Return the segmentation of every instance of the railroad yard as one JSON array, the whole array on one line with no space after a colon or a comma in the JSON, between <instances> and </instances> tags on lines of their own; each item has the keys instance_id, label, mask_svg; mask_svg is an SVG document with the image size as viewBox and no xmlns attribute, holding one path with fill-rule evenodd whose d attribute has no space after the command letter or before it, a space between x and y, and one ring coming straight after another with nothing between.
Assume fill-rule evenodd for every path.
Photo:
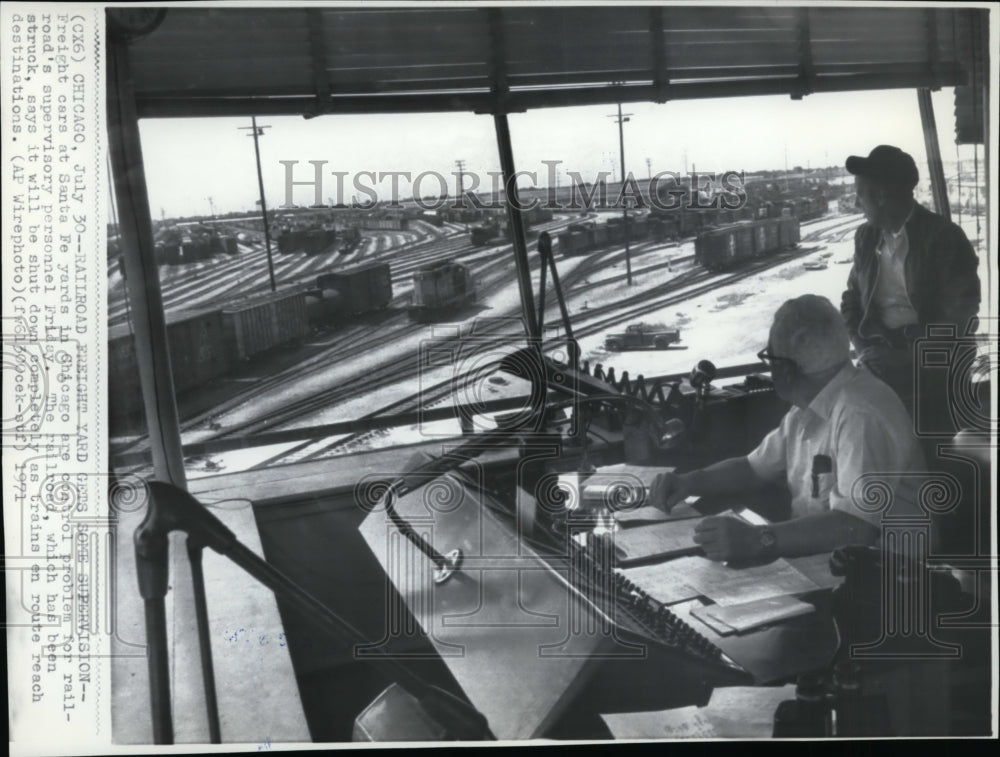
<instances>
[{"instance_id":1,"label":"railroad yard","mask_svg":"<svg viewBox=\"0 0 1000 757\"><path fill-rule=\"evenodd\" d=\"M417 219L404 230L366 230L353 250L273 256L279 293L309 286L316 276L359 263L389 263L393 297L386 308L315 328L303 339L235 365L227 374L178 397L184 445L244 435L304 428L383 413L411 412L456 402L477 402L525 393L527 385L512 376L493 373L492 361L523 344L518 285L512 271L510 244L473 245L464 223L444 223L439 226ZM627 284L624 246L614 245L571 257L553 252L583 362L647 377L687 372L698 360L709 359L721 366L751 363L766 341L771 315L784 299L809 290L839 302L853 251L853 234L862 219L858 214L833 214L802 224L800 244L721 272L709 272L695 262L693 237L664 241L642 240L631 244L632 287ZM164 304L168 313L207 307L238 294L269 292L265 245L254 241L239 244L238 257L218 256L184 266L160 266ZM187 460L191 477L319 458L359 449L415 442L435 433L458 434L458 421L447 421L194 456ZM416 270L435 261L454 261L466 265L479 293L476 301L433 323L415 323L406 316ZM638 321L680 329L681 341L663 350L608 352L604 335ZM539 281L538 233L547 232L554 238L580 217L558 212L551 220L531 228L528 239L536 295ZM128 322L121 274L112 267L109 274L109 313L112 324L120 328ZM560 313L550 280L544 320L547 338L561 335ZM112 453L142 451L143 436L112 431ZM453 376L472 370L472 386L457 386Z\"/></svg>"}]
</instances>

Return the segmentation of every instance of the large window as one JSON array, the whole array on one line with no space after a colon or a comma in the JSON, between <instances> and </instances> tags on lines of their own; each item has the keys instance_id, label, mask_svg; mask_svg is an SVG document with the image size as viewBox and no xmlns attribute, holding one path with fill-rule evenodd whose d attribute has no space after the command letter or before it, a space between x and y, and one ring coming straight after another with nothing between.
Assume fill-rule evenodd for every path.
<instances>
[{"instance_id":1,"label":"large window","mask_svg":"<svg viewBox=\"0 0 1000 757\"><path fill-rule=\"evenodd\" d=\"M471 422L486 429L494 412L508 412L531 392L527 382L496 369L498 359L527 343L492 116L463 114L257 118L257 147L267 220L265 229L251 119L147 119L141 122L144 160L183 443L196 446L185 461L189 477L293 462L459 434L463 425L443 411L457 403L489 411ZM811 291L839 302L853 253L853 231L863 220L853 207L853 180L843 168L844 159L880 144L895 144L914 155L921 173L917 200L933 206L916 94L912 89L808 96L740 98L532 110L509 118L535 297L540 283L539 236L548 232L573 332L588 365L649 377L688 372L702 358L723 366L755 363L776 307L787 298ZM143 449L142 403L131 344L131 316L113 232L108 283L111 342L112 450ZM984 238L985 171L982 152L953 146L951 89L933 95L953 215L977 244ZM395 428L343 427L239 451L212 451L217 440L326 426L388 413L416 415ZM556 357L564 329L549 273L542 334Z\"/></svg>"}]
</instances>

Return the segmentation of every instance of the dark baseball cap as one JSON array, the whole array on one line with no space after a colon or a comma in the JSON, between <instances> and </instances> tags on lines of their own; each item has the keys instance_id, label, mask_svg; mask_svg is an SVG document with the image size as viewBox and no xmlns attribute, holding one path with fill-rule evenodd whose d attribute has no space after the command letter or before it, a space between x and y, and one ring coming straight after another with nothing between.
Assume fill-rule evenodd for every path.
<instances>
[{"instance_id":1,"label":"dark baseball cap","mask_svg":"<svg viewBox=\"0 0 1000 757\"><path fill-rule=\"evenodd\" d=\"M879 145L872 150L868 157L852 156L847 158L846 167L849 172L855 175L862 176L884 183L904 186L908 189L913 189L919 181L919 175L915 162L911 156L897 147L888 145Z\"/></svg>"}]
</instances>

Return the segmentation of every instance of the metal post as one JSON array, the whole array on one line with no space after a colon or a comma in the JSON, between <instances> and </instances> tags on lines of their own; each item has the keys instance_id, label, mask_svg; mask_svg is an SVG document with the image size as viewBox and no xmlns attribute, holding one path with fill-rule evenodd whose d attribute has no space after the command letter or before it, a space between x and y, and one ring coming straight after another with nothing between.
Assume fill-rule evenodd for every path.
<instances>
[{"instance_id":1,"label":"metal post","mask_svg":"<svg viewBox=\"0 0 1000 757\"><path fill-rule=\"evenodd\" d=\"M203 546L195 535L188 535L186 542L187 550L191 567L194 592L195 608L207 715L211 744L221 744L221 732L216 690L208 613L202 559Z\"/></svg>"},{"instance_id":2,"label":"metal post","mask_svg":"<svg viewBox=\"0 0 1000 757\"><path fill-rule=\"evenodd\" d=\"M272 251L264 189L261 167L258 138L266 126L257 127L256 116L252 117L251 135L254 141L255 154L259 188L261 210L262 214L270 283L272 292L276 290L276 285L272 255Z\"/></svg>"},{"instance_id":3,"label":"metal post","mask_svg":"<svg viewBox=\"0 0 1000 757\"><path fill-rule=\"evenodd\" d=\"M172 745L174 740L170 691L169 651L167 640L165 603L163 597L144 600L146 631L147 657L147 668L149 677L153 735L154 744Z\"/></svg>"},{"instance_id":4,"label":"metal post","mask_svg":"<svg viewBox=\"0 0 1000 757\"><path fill-rule=\"evenodd\" d=\"M151 217L145 180L140 139L126 42L108 38L107 105L109 146L120 225L119 231L128 282L127 295L134 320L134 330L136 358L142 389L148 434L156 479L184 487L186 483L177 409L168 348L167 331L154 248Z\"/></svg>"},{"instance_id":5,"label":"metal post","mask_svg":"<svg viewBox=\"0 0 1000 757\"><path fill-rule=\"evenodd\" d=\"M522 308L522 312L529 337L540 340L541 336L536 317L525 234L521 216L521 209L517 193L514 163L508 121L505 113L496 113L494 117L500 159L506 190L506 202L509 220L513 235L513 250L515 258Z\"/></svg>"},{"instance_id":6,"label":"metal post","mask_svg":"<svg viewBox=\"0 0 1000 757\"><path fill-rule=\"evenodd\" d=\"M628 225L628 209L627 204L622 199L625 242L625 255L627 278L627 285L632 286L632 277L630 255L630 237ZM619 127L621 175L622 189L618 195L621 197L626 178L626 174L624 154L623 127L623 122L629 118L623 118L621 104L617 103L618 115L617 122Z\"/></svg>"},{"instance_id":7,"label":"metal post","mask_svg":"<svg viewBox=\"0 0 1000 757\"><path fill-rule=\"evenodd\" d=\"M931 91L927 88L921 88L917 90L920 114L923 131L932 191L936 212L947 220L951 220L950 208L937 135L936 125L931 98Z\"/></svg>"},{"instance_id":8,"label":"metal post","mask_svg":"<svg viewBox=\"0 0 1000 757\"><path fill-rule=\"evenodd\" d=\"M627 279L627 285L632 286L632 277L630 255L630 236L628 222L628 209L627 204L622 198L623 212L623 222L625 238L625 255ZM620 143L620 155L622 188L619 195L621 197L623 191L626 178L626 174L624 154L623 125L624 120L622 116L621 105L622 104L618 103L618 119Z\"/></svg>"}]
</instances>

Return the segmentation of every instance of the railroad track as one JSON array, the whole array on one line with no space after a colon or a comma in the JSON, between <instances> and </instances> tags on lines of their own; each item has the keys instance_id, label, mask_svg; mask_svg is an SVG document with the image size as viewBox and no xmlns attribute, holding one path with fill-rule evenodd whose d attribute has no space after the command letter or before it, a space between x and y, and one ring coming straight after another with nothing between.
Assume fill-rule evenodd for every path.
<instances>
[{"instance_id":1,"label":"railroad track","mask_svg":"<svg viewBox=\"0 0 1000 757\"><path fill-rule=\"evenodd\" d=\"M601 310L610 312L617 309L617 315L594 322L574 323L574 335L579 336L590 335L634 317L638 313L649 312L730 284L741 279L750 277L769 267L794 259L795 255L774 261L769 265L760 265L728 275L713 274L694 270L679 275L680 281L674 279L654 291L662 294L665 289L676 293L667 297L655 297L649 302L649 292L629 299L642 304L622 311L619 302ZM278 463L301 462L344 453L363 445L369 440L387 432L380 430L347 435L340 439L309 440L254 467L264 467ZM453 380L430 387L422 386L419 394L402 399L365 416L370 418L389 413L404 413L434 406L453 394L455 388ZM565 288L571 288L575 280L581 279L600 264L606 265L608 256L613 260L624 256L623 252L600 251L590 255L584 263L561 280ZM390 383L403 380L414 375L404 370L391 373ZM706 279L714 279L701 287L695 284ZM811 249L797 253L801 255L815 250Z\"/></svg>"},{"instance_id":2,"label":"railroad track","mask_svg":"<svg viewBox=\"0 0 1000 757\"><path fill-rule=\"evenodd\" d=\"M330 363L343 357L357 353L358 349L371 339L371 318L362 316L359 323L352 324L348 333L333 337L324 349L294 366L260 380L210 410L185 418L181 425L181 431L191 431L268 393L291 380L302 381L312 374L329 368ZM485 260L475 271L476 276L499 279L509 266L509 256L495 247L473 247L464 239L448 239L449 235L441 235L437 240L431 239L412 246L401 265L394 263L394 289L403 289L396 283L409 282L415 270L425 263L437 259L458 260L467 264ZM275 418L262 418L264 429L289 421L320 408L328 403L348 400L357 395L356 391L342 389L324 392L313 401L294 402L286 412L278 412ZM365 391L388 385L397 380L401 372L412 368L406 359L415 360L416 354L412 353L400 360L397 368L366 375ZM396 317L377 325L391 330L397 338L406 338L427 326L410 324L401 313ZM251 434L253 425L239 424L209 438L219 438L238 431ZM141 436L115 448L115 453L133 449L145 443L145 437ZM555 230L570 223L568 218L543 224L539 230ZM408 301L409 291L403 291L390 303L399 306ZM314 340L327 338L328 334L314 334L308 338ZM496 282L489 280L487 286Z\"/></svg>"},{"instance_id":3,"label":"railroad track","mask_svg":"<svg viewBox=\"0 0 1000 757\"><path fill-rule=\"evenodd\" d=\"M823 249L820 245L801 248L788 253L769 256L737 271L719 275L699 268L680 273L668 282L638 295L588 312L584 320L579 320L579 312L573 327L575 337L589 336L632 319L685 301L757 275L761 272ZM335 440L310 440L255 467L264 467L280 462L301 462L344 453L365 445L371 438L387 433L382 429L343 436ZM388 413L402 413L430 407L443 401L454 392L452 381L439 387L422 388L419 396L404 398L364 417L369 418ZM589 255L587 266L580 266L561 279L567 293L576 281L581 279L600 262L605 265L623 259L624 251L611 253L605 251ZM856 221L847 222L803 235L807 241L833 237L839 242L847 232L853 233ZM626 278L623 274L601 280L601 285ZM633 274L660 268L662 264L637 269ZM694 256L685 256L672 262L691 261ZM849 224L850 228L844 232L841 227ZM615 313L606 317L600 317L605 313Z\"/></svg>"},{"instance_id":4,"label":"railroad track","mask_svg":"<svg viewBox=\"0 0 1000 757\"><path fill-rule=\"evenodd\" d=\"M419 351L411 350L392 361L364 374L363 380L346 386L336 386L316 392L304 398L286 403L280 407L254 419L229 425L204 441L239 434L258 433L285 425L331 405L348 401L396 383L404 378L413 376L418 366ZM227 403L226 410L232 410L291 380L303 381L313 372L328 369L331 360L370 339L370 333L361 328L347 341L339 342L303 363L262 381L260 386L251 388ZM582 276L601 263L600 258L612 253L600 251L586 257L577 276ZM188 429L220 415L219 407L185 423ZM508 259L503 256L489 265L492 272L501 277L509 267ZM394 333L395 338L411 336L416 332L426 329L426 325L405 324L402 334ZM488 322L485 330L478 331L479 336L496 333L496 328Z\"/></svg>"},{"instance_id":5,"label":"railroad track","mask_svg":"<svg viewBox=\"0 0 1000 757\"><path fill-rule=\"evenodd\" d=\"M344 386L336 386L286 404L257 418L228 426L203 441L239 434L252 434L281 427L321 410L368 394L413 376L417 367L417 353L410 352L366 374L363 381ZM749 277L796 256L767 259L751 267L702 284L711 275L691 270L655 289L651 300L649 291L630 299L624 310L621 302L587 313L586 319L573 324L577 336L590 335L610 326ZM351 332L333 340L327 348L306 361L265 379L212 410L184 421L184 429L188 430L261 396L291 379L299 381L312 372L328 369L330 361L354 354L370 337L369 329L360 325ZM509 269L509 244L484 248L472 247L463 239L451 240L450 244L427 249L441 238L420 243L408 250L406 270L414 270L429 257L463 253L466 260L486 260L485 264L475 271L475 275L491 277L495 272L506 273ZM618 262L625 257L622 249L604 249L585 255L574 269L561 276L564 291L568 292L593 271ZM327 440L304 443L291 452L295 457L309 459L358 443L362 435L354 435L330 444ZM450 380L446 386L423 388L423 403L440 401L452 389ZM416 409L416 398L405 398L370 415ZM564 218L540 226L540 230L555 231L571 222ZM834 233L830 228L803 235L806 240ZM402 327L404 337L421 326L397 325L394 334ZM655 245L647 243L632 248L635 255ZM602 285L624 278L623 274L600 280ZM658 268L658 264L635 270L635 274ZM834 228L850 224L852 232L857 219L850 219ZM675 257L674 262L688 261L691 256ZM812 252L819 247L799 251L799 256ZM548 304L554 304L554 294L550 289ZM615 315L599 317L613 310ZM537 267L537 258L532 257L532 264Z\"/></svg>"}]
</instances>

